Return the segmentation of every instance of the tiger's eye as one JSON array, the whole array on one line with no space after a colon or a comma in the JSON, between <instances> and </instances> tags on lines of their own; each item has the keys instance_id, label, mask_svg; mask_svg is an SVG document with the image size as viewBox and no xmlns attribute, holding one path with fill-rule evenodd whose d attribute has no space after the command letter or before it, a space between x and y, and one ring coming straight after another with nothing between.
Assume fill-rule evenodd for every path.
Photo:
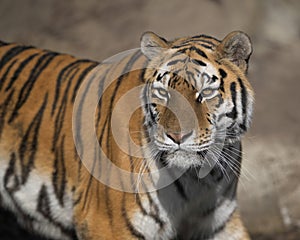
<instances>
[{"instance_id":1,"label":"tiger's eye","mask_svg":"<svg viewBox=\"0 0 300 240\"><path fill-rule=\"evenodd\" d=\"M205 97L209 96L213 94L213 89L206 89L202 91L203 96Z\"/></svg>"},{"instance_id":2,"label":"tiger's eye","mask_svg":"<svg viewBox=\"0 0 300 240\"><path fill-rule=\"evenodd\" d=\"M159 94L164 97L168 97L168 94L166 90L162 88L159 88L158 91Z\"/></svg>"}]
</instances>

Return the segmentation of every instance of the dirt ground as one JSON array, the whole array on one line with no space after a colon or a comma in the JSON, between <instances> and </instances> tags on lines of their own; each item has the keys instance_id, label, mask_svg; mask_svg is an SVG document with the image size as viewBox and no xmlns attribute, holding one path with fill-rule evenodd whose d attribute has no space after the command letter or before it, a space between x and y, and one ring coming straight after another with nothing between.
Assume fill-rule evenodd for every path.
<instances>
[{"instance_id":1,"label":"dirt ground","mask_svg":"<svg viewBox=\"0 0 300 240\"><path fill-rule=\"evenodd\" d=\"M300 46L300 1L296 0L226 0L191 0L187 1L177 0L168 1L148 0L113 0L75 0L71 1L49 0L40 1L36 0L0 0L0 39L7 41L20 42L40 47L100 61L121 51L139 47L139 38L144 31L151 30L168 39L176 37L204 33L221 39L230 31L239 29L248 33L253 41L254 52L250 62L249 77L256 94L255 110L252 129L245 137L243 171L239 192L240 208L245 222L254 239L261 240L300 240L299 230L300 226L300 119L299 105L300 101L300 70L299 66ZM0 239L35 239L23 232L10 231L11 227L15 228L15 220L0 210Z\"/></svg>"}]
</instances>

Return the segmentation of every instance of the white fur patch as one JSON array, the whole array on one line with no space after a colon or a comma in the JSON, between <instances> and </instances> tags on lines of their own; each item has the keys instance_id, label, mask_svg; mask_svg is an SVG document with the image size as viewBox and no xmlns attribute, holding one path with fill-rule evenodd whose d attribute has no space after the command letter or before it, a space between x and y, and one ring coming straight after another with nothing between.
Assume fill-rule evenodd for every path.
<instances>
[{"instance_id":1,"label":"white fur patch","mask_svg":"<svg viewBox=\"0 0 300 240\"><path fill-rule=\"evenodd\" d=\"M203 159L195 152L190 152L178 150L178 151L171 153L168 154L166 158L169 167L178 167L183 169L187 169L193 166L198 166L202 165L203 161Z\"/></svg>"},{"instance_id":2,"label":"white fur patch","mask_svg":"<svg viewBox=\"0 0 300 240\"><path fill-rule=\"evenodd\" d=\"M23 213L28 215L34 219L32 226L33 226L34 230L46 236L56 239L69 239L61 230L61 229L51 222L40 213L37 211L38 199L41 187L44 185L46 186L50 204L51 217L58 223L66 228L71 228L73 215L72 208L72 202L70 196L65 196L64 202L65 206L61 207L55 195L53 187L51 183L51 177L42 175L35 169L32 170L26 183L19 188L16 192L12 193L12 195L14 202L12 201L11 197L6 190L4 186L4 181L3 181L6 170L8 166L5 161L1 160L0 171L0 192L2 199L3 206L11 210L16 216L20 222L20 224L24 224L18 216L18 211L15 204L20 208Z\"/></svg>"},{"instance_id":3,"label":"white fur patch","mask_svg":"<svg viewBox=\"0 0 300 240\"><path fill-rule=\"evenodd\" d=\"M159 211L159 219L163 221L165 226L161 229L158 223L149 215L145 215L139 211L135 213L133 218L132 223L134 226L140 233L144 235L147 240L171 239L174 237L175 232L172 228L172 226L166 212L165 211L160 204L160 203L157 197L157 193L153 191L150 195L150 196L155 205L158 207ZM142 200L142 205L148 214L150 213L152 209L151 209L149 201L146 196Z\"/></svg>"}]
</instances>

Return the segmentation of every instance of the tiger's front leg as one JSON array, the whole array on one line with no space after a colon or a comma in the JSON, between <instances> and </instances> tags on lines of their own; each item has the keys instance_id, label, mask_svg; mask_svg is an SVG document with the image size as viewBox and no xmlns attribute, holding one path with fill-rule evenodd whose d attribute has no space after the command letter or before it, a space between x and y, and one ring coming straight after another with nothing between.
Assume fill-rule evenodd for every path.
<instances>
[{"instance_id":1,"label":"tiger's front leg","mask_svg":"<svg viewBox=\"0 0 300 240\"><path fill-rule=\"evenodd\" d=\"M145 239L143 235L136 228L133 221L134 215L133 214L141 210L137 207L137 200L135 198L134 194L114 190L97 181L96 179L92 179L90 185L86 185L84 191L77 194L78 200L75 200L74 213L74 222L77 235L80 240L91 240L112 239L116 240L120 239Z\"/></svg>"},{"instance_id":2,"label":"tiger's front leg","mask_svg":"<svg viewBox=\"0 0 300 240\"><path fill-rule=\"evenodd\" d=\"M122 211L122 199L124 194L121 192L113 191L95 180L93 178L89 185L86 185L85 190L77 194L78 200L75 200L74 213L74 222L77 235L80 240L122 239L133 239L128 233L127 231L124 231L126 224L122 218L125 218L121 215L126 215L124 208Z\"/></svg>"},{"instance_id":3,"label":"tiger's front leg","mask_svg":"<svg viewBox=\"0 0 300 240\"><path fill-rule=\"evenodd\" d=\"M171 239L176 235L166 213L158 201L157 192L145 193L140 194L123 192L115 190L104 185L93 178L90 185L85 185L84 191L78 191L74 200L74 222L77 235L80 240L92 240L111 239L115 240L134 239Z\"/></svg>"}]
</instances>

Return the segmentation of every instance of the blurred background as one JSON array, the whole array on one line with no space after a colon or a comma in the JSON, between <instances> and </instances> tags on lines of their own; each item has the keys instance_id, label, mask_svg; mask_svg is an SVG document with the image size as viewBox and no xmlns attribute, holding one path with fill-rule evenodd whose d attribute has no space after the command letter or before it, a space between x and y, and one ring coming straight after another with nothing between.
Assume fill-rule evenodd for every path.
<instances>
[{"instance_id":1,"label":"blurred background","mask_svg":"<svg viewBox=\"0 0 300 240\"><path fill-rule=\"evenodd\" d=\"M183 36L205 34L214 36L221 39L232 30L242 30L249 34L253 42L254 52L250 61L249 77L256 93L255 109L252 130L244 137L244 150L243 171L238 196L243 219L253 238L259 240L295 240L300 240L300 96L300 0L190 0L186 1L180 0L165 1L153 0L74 0L70 1L52 0L0 0L0 39L10 42L19 42L74 55L78 57L88 58L100 61L121 51L139 47L139 38L144 31L151 30L168 39ZM16 227L15 219L2 209L0 215L0 239L39 239Z\"/></svg>"}]
</instances>

